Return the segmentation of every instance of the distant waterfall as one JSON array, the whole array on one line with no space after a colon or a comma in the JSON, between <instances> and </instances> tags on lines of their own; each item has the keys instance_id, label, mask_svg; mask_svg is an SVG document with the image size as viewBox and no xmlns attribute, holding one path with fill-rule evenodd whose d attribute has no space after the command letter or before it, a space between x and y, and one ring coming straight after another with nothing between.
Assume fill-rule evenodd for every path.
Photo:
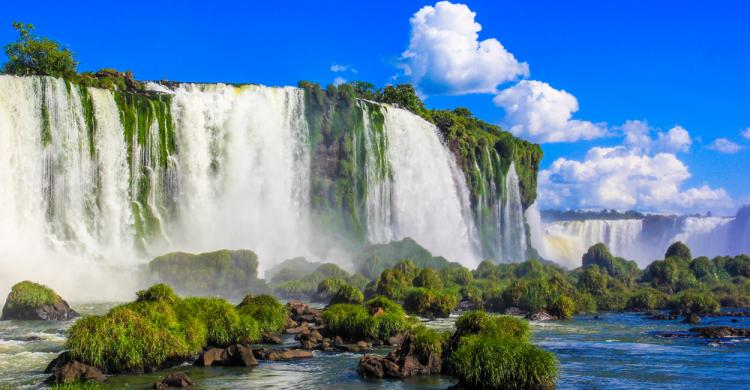
<instances>
[{"instance_id":1,"label":"distant waterfall","mask_svg":"<svg viewBox=\"0 0 750 390\"><path fill-rule=\"evenodd\" d=\"M477 247L465 179L456 165L454 157L441 141L436 126L405 110L383 105L385 140L379 141L377 135L369 136L368 154L375 156L378 145L387 144L385 155L390 175L376 174L368 178L368 216L373 218L368 224L370 239L376 242L411 237L434 253L465 264L475 263L478 259ZM376 164L377 157L367 158L368 164ZM369 167L366 172L375 172L375 168ZM381 179L370 181L376 177Z\"/></svg>"},{"instance_id":2,"label":"distant waterfall","mask_svg":"<svg viewBox=\"0 0 750 390\"><path fill-rule=\"evenodd\" d=\"M548 258L569 266L578 267L581 263L581 257L591 245L602 242L608 246L614 255L632 259L640 259L639 244L640 235L643 225L643 221L639 219L629 220L597 220L575 221L558 221L545 226L544 253Z\"/></svg>"}]
</instances>

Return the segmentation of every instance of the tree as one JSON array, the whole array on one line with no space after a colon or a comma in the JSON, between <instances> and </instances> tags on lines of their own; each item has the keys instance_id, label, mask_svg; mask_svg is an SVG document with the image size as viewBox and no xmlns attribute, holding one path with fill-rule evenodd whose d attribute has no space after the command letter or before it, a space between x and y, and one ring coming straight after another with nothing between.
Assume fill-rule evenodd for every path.
<instances>
[{"instance_id":1,"label":"tree","mask_svg":"<svg viewBox=\"0 0 750 390\"><path fill-rule=\"evenodd\" d=\"M413 86L409 84L400 84L395 87L391 85L387 86L383 91L383 101L387 103L397 104L403 108L418 114L424 111L425 109L424 105Z\"/></svg>"},{"instance_id":2,"label":"tree","mask_svg":"<svg viewBox=\"0 0 750 390\"><path fill-rule=\"evenodd\" d=\"M677 257L689 261L693 258L690 250L688 246L681 242L678 241L670 245L665 254L665 259L672 257Z\"/></svg>"},{"instance_id":3,"label":"tree","mask_svg":"<svg viewBox=\"0 0 750 390\"><path fill-rule=\"evenodd\" d=\"M74 58L73 53L70 49L64 48L58 43L45 37L38 37L31 34L35 27L31 24L26 24L19 22L13 22L13 28L18 31L19 36L16 42L7 44L4 48L8 61L2 67L2 73L24 76L33 75L44 75L56 77L75 75L78 63Z\"/></svg>"}]
</instances>

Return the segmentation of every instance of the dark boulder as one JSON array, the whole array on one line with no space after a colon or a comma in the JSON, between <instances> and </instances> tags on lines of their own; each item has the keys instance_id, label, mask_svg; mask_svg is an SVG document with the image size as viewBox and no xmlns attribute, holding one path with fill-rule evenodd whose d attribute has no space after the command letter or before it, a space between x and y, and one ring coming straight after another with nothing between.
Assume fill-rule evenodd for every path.
<instances>
[{"instance_id":1,"label":"dark boulder","mask_svg":"<svg viewBox=\"0 0 750 390\"><path fill-rule=\"evenodd\" d=\"M709 338L727 338L746 337L750 337L750 328L734 328L726 326L710 326L708 327L696 327L689 329L690 332L697 333L700 337Z\"/></svg>"},{"instance_id":2,"label":"dark boulder","mask_svg":"<svg viewBox=\"0 0 750 390\"><path fill-rule=\"evenodd\" d=\"M367 354L361 358L357 367L357 373L364 378L401 378L402 376L400 367L394 362L380 355L371 355Z\"/></svg>"},{"instance_id":3,"label":"dark boulder","mask_svg":"<svg viewBox=\"0 0 750 390\"><path fill-rule=\"evenodd\" d=\"M223 348L210 348L202 352L194 363L194 365L206 367L215 366L251 367L259 365L252 350L248 347L238 344Z\"/></svg>"},{"instance_id":4,"label":"dark boulder","mask_svg":"<svg viewBox=\"0 0 750 390\"><path fill-rule=\"evenodd\" d=\"M46 381L46 383L55 384L67 384L77 382L103 382L106 380L106 376L97 368L75 361L69 361L62 363L59 360L51 370L51 375Z\"/></svg>"},{"instance_id":5,"label":"dark boulder","mask_svg":"<svg viewBox=\"0 0 750 390\"><path fill-rule=\"evenodd\" d=\"M265 332L261 334L261 341L262 343L271 344L282 344L283 340L281 336L278 334L269 332Z\"/></svg>"},{"instance_id":6,"label":"dark boulder","mask_svg":"<svg viewBox=\"0 0 750 390\"><path fill-rule=\"evenodd\" d=\"M208 367L215 365L221 365L221 360L222 354L224 350L220 348L210 348L200 353L199 357L193 364L197 366Z\"/></svg>"},{"instance_id":7,"label":"dark boulder","mask_svg":"<svg viewBox=\"0 0 750 390\"><path fill-rule=\"evenodd\" d=\"M166 390L172 388L184 388L194 386L195 382L184 372L176 372L168 375L160 381L154 384L153 388L159 390Z\"/></svg>"},{"instance_id":8,"label":"dark boulder","mask_svg":"<svg viewBox=\"0 0 750 390\"><path fill-rule=\"evenodd\" d=\"M442 370L442 360L440 355L426 351L419 351L414 344L410 335L407 335L404 340L399 349L390 352L387 356L383 357L375 355L366 355L360 359L358 366L357 371L362 377L385 378L403 378L418 375L427 375L440 374Z\"/></svg>"}]
</instances>

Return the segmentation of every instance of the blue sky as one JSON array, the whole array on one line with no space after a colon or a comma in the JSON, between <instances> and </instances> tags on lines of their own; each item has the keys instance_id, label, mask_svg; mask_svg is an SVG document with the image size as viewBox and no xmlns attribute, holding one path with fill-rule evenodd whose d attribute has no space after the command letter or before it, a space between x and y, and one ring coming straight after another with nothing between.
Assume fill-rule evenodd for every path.
<instances>
[{"instance_id":1,"label":"blue sky","mask_svg":"<svg viewBox=\"0 0 750 390\"><path fill-rule=\"evenodd\" d=\"M72 6L53 2L12 2L4 5L0 18L0 43L15 39L10 23L15 20L36 24L38 33L68 44L76 53L83 71L108 67L132 70L138 78L212 82L219 81L287 85L305 79L327 84L337 77L382 85L391 82L414 82L426 96L427 106L441 108L467 106L481 118L543 143L542 207L609 207L661 211L729 212L749 199L750 140L740 134L750 126L750 76L750 31L746 28L750 5L740 1L688 2L619 2L547 1L529 2L468 1L464 5L406 1L371 4L363 2L257 2L237 5L233 2L132 2L128 5L81 1ZM483 55L458 50L471 44L472 23L482 24L475 43L493 38L501 44ZM425 6L422 22L412 23L410 19ZM333 64L351 67L343 72L331 72ZM450 79L446 74L465 75L461 80ZM505 114L515 105L514 115Z\"/></svg>"}]
</instances>

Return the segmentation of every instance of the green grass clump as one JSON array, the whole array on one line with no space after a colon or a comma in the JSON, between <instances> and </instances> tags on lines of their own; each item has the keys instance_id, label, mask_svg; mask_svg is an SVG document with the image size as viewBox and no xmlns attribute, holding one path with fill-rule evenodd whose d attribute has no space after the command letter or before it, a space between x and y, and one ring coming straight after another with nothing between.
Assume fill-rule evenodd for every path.
<instances>
[{"instance_id":1,"label":"green grass clump","mask_svg":"<svg viewBox=\"0 0 750 390\"><path fill-rule=\"evenodd\" d=\"M145 369L156 369L188 357L199 352L206 346L225 346L237 343L253 343L260 339L260 325L255 319L239 310L225 300L216 298L178 298L171 291L171 287L164 285L157 285L138 293L137 301L115 307L103 316L86 316L75 323L69 330L66 345L73 359L99 368L108 373L139 372ZM268 301L265 297L257 301Z\"/></svg>"},{"instance_id":2,"label":"green grass clump","mask_svg":"<svg viewBox=\"0 0 750 390\"><path fill-rule=\"evenodd\" d=\"M273 297L269 295L247 295L236 309L242 314L251 317L257 321L262 332L278 332L282 331L287 320L288 314L286 307L279 302Z\"/></svg>"},{"instance_id":3,"label":"green grass clump","mask_svg":"<svg viewBox=\"0 0 750 390\"><path fill-rule=\"evenodd\" d=\"M13 286L6 300L5 308L9 309L26 308L36 308L47 305L53 305L62 301L61 297L48 287L40 284L29 281L23 281Z\"/></svg>"},{"instance_id":4,"label":"green grass clump","mask_svg":"<svg viewBox=\"0 0 750 390\"><path fill-rule=\"evenodd\" d=\"M446 291L439 291L422 288L416 288L409 290L404 301L404 306L407 312L433 318L438 317L447 318L450 314L458 305L458 298L456 295Z\"/></svg>"},{"instance_id":5,"label":"green grass clump","mask_svg":"<svg viewBox=\"0 0 750 390\"><path fill-rule=\"evenodd\" d=\"M153 302L164 302L169 304L173 304L177 302L178 298L171 287L165 284L156 284L145 290L141 290L136 293L138 302L148 301Z\"/></svg>"},{"instance_id":6,"label":"green grass clump","mask_svg":"<svg viewBox=\"0 0 750 390\"><path fill-rule=\"evenodd\" d=\"M576 311L576 305L572 298L566 295L561 295L556 298L551 306L551 312L555 315L561 319L570 319Z\"/></svg>"},{"instance_id":7,"label":"green grass clump","mask_svg":"<svg viewBox=\"0 0 750 390\"><path fill-rule=\"evenodd\" d=\"M107 388L104 384L93 382L73 382L75 383L61 384L55 384L50 387L50 389L55 390L103 390ZM4 389L1 385L0 389ZM11 389L10 387L7 389Z\"/></svg>"},{"instance_id":8,"label":"green grass clump","mask_svg":"<svg viewBox=\"0 0 750 390\"><path fill-rule=\"evenodd\" d=\"M420 324L412 327L409 331L417 353L424 355L434 354L440 356L448 339L449 335L447 332L442 332L432 328Z\"/></svg>"},{"instance_id":9,"label":"green grass clump","mask_svg":"<svg viewBox=\"0 0 750 390\"><path fill-rule=\"evenodd\" d=\"M720 304L709 292L689 291L685 291L673 297L669 303L670 308L678 310L684 314L694 313L699 314L714 313L720 311Z\"/></svg>"},{"instance_id":10,"label":"green grass clump","mask_svg":"<svg viewBox=\"0 0 750 390\"><path fill-rule=\"evenodd\" d=\"M463 337L457 350L450 355L450 364L453 373L464 387L478 389L554 389L557 376L557 362L553 354L535 346L509 338L495 337L480 334Z\"/></svg>"},{"instance_id":11,"label":"green grass clump","mask_svg":"<svg viewBox=\"0 0 750 390\"><path fill-rule=\"evenodd\" d=\"M370 315L363 305L353 304L336 304L328 307L323 311L322 316L328 330L336 335L353 338L367 336L367 327L370 320Z\"/></svg>"},{"instance_id":12,"label":"green grass clump","mask_svg":"<svg viewBox=\"0 0 750 390\"><path fill-rule=\"evenodd\" d=\"M364 295L361 290L347 284L345 284L340 286L338 290L332 297L329 304L346 303L360 304L364 302Z\"/></svg>"},{"instance_id":13,"label":"green grass clump","mask_svg":"<svg viewBox=\"0 0 750 390\"><path fill-rule=\"evenodd\" d=\"M510 338L518 341L529 342L531 335L531 330L528 321L520 318L504 315L495 315L489 314L483 311L471 311L461 315L456 322L456 331L459 336L478 334L483 334L495 337Z\"/></svg>"}]
</instances>

